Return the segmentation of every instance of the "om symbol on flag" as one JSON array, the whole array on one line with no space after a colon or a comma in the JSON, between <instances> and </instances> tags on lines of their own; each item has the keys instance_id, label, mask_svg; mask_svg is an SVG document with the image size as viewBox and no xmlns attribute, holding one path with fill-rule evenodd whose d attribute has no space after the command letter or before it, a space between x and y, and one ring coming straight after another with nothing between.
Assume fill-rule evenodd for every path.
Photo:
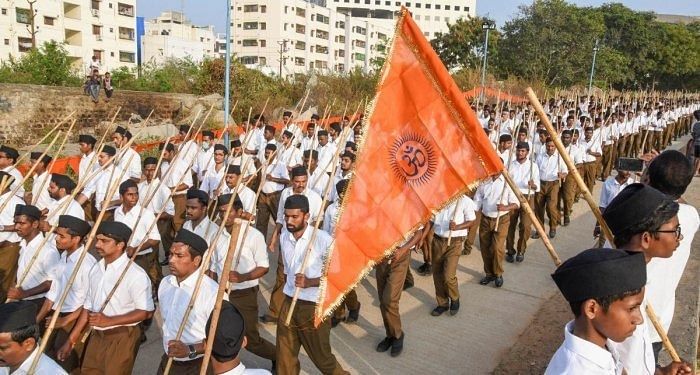
<instances>
[{"instance_id":1,"label":"om symbol on flag","mask_svg":"<svg viewBox=\"0 0 700 375\"><path fill-rule=\"evenodd\" d=\"M405 183L413 185L419 185L428 181L434 173L437 161L435 155L431 142L424 137L414 133L408 133L401 136L395 140L389 152L389 160L396 176Z\"/></svg>"}]
</instances>

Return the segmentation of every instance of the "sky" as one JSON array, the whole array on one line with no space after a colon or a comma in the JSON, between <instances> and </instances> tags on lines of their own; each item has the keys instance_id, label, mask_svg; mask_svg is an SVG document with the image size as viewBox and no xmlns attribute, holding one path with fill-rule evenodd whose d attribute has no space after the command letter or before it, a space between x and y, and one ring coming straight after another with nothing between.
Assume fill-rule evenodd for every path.
<instances>
[{"instance_id":1,"label":"sky","mask_svg":"<svg viewBox=\"0 0 700 375\"><path fill-rule=\"evenodd\" d=\"M225 32L226 16L226 0L137 0L137 15L147 19L156 17L163 11L169 10L184 11L187 17L196 25L215 25L215 31L221 33ZM700 7L697 0L615 0L572 0L568 2L581 6L596 6L610 2L620 2L633 10L652 11L658 13L700 16ZM487 16L495 20L499 28L507 21L517 14L519 5L531 3L526 0L477 0L476 8L478 16Z\"/></svg>"}]
</instances>

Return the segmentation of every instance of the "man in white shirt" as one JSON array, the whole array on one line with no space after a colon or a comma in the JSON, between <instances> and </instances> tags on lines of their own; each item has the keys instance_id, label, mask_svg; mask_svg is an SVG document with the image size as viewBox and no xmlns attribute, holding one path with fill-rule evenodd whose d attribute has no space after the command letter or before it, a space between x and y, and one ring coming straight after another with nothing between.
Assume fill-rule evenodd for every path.
<instances>
[{"instance_id":1,"label":"man in white shirt","mask_svg":"<svg viewBox=\"0 0 700 375\"><path fill-rule=\"evenodd\" d=\"M42 305L52 282L51 271L60 258L54 243L47 243L44 236L39 229L39 221L41 217L41 212L36 206L26 205L16 205L15 210L15 230L22 240L20 242L20 254L18 262L16 286L9 289L7 295L8 299L17 300L27 300L36 304L39 309Z\"/></svg>"},{"instance_id":2,"label":"man in white shirt","mask_svg":"<svg viewBox=\"0 0 700 375\"><path fill-rule=\"evenodd\" d=\"M22 185L24 182L24 177L18 169L14 167L14 165L19 157L19 154L17 150L8 146L2 145L0 148L0 171L10 174L14 179L10 186L10 190L16 190L14 194L22 200L24 197L24 189Z\"/></svg>"},{"instance_id":3,"label":"man in white shirt","mask_svg":"<svg viewBox=\"0 0 700 375\"><path fill-rule=\"evenodd\" d=\"M253 116L252 121L255 125L250 131L250 139L246 146L245 153L251 155L255 156L260 154L261 150L264 153L266 142L264 133L265 131L265 117L261 114L257 114Z\"/></svg>"},{"instance_id":4,"label":"man in white shirt","mask_svg":"<svg viewBox=\"0 0 700 375\"><path fill-rule=\"evenodd\" d=\"M502 160L503 164L506 165L512 161L511 156L510 157L513 144L513 137L509 134L501 134L499 137L498 147L496 151L499 156Z\"/></svg>"},{"instance_id":5,"label":"man in white shirt","mask_svg":"<svg viewBox=\"0 0 700 375\"><path fill-rule=\"evenodd\" d=\"M229 165L227 171L225 178L225 184L220 191L219 197L226 194L232 194L238 185L237 198L241 200L245 213L248 218L254 217L256 204L256 193L246 186L245 183L238 184L238 182L241 177L241 168L237 165Z\"/></svg>"},{"instance_id":6,"label":"man in white shirt","mask_svg":"<svg viewBox=\"0 0 700 375\"><path fill-rule=\"evenodd\" d=\"M68 176L59 174L51 174L51 180L48 184L48 192L51 200L46 209L42 210L42 214L46 216L46 221L41 223L46 225L42 225L42 231L47 232L49 229L47 225L54 226L58 223L59 216L64 214L73 216L82 220L85 220L84 210L76 200L70 197L77 185Z\"/></svg>"},{"instance_id":7,"label":"man in white shirt","mask_svg":"<svg viewBox=\"0 0 700 375\"><path fill-rule=\"evenodd\" d=\"M252 226L248 220L243 220L239 230L239 235L235 248L236 253L233 259L228 277L229 287L229 300L241 314L245 323L245 335L247 339L247 350L260 357L275 362L276 350L275 345L260 336L258 328L258 313L259 281L269 270L269 260L265 240L260 232ZM243 204L239 198L235 198L227 219L225 214L233 197L232 193L220 196L217 203L219 215L228 233L232 231L235 220L241 217L243 213ZM223 280L222 274L227 253L218 250L212 256L210 270L214 272L214 280Z\"/></svg>"},{"instance_id":8,"label":"man in white shirt","mask_svg":"<svg viewBox=\"0 0 700 375\"><path fill-rule=\"evenodd\" d=\"M6 181L5 187L0 196L0 203L9 200L0 213L0 301L5 301L7 290L14 285L17 271L17 264L19 257L20 246L19 245L20 239L15 231L14 218L15 206L25 204L20 198L10 192L11 181L15 178L6 172L0 170L0 181Z\"/></svg>"},{"instance_id":9,"label":"man in white shirt","mask_svg":"<svg viewBox=\"0 0 700 375\"><path fill-rule=\"evenodd\" d=\"M282 146L275 140L276 128L270 125L265 125L263 133L263 139L259 142L261 142L258 146L257 152L256 156L259 161L262 161L265 157L265 150L268 145L275 145L278 149ZM281 154L282 150L279 151Z\"/></svg>"},{"instance_id":10,"label":"man in white shirt","mask_svg":"<svg viewBox=\"0 0 700 375\"><path fill-rule=\"evenodd\" d=\"M178 158L186 168L187 172L191 176L192 170L191 170L201 150L195 139L196 135L191 130L190 126L186 125L180 125L178 135L181 143L178 147L178 154L181 154Z\"/></svg>"},{"instance_id":11,"label":"man in white shirt","mask_svg":"<svg viewBox=\"0 0 700 375\"><path fill-rule=\"evenodd\" d=\"M200 145L200 149L195 162L192 167L192 170L196 175L201 184L205 172L208 171L214 164L214 148L216 140L213 131L206 130L201 132L202 136L202 140Z\"/></svg>"},{"instance_id":12,"label":"man in white shirt","mask_svg":"<svg viewBox=\"0 0 700 375\"><path fill-rule=\"evenodd\" d=\"M68 339L58 353L59 358L65 358L82 336L85 329L89 326L93 328L86 347L80 373L107 373L109 369L119 369L121 373L127 374L131 373L142 333L138 323L151 318L155 309L148 275L139 267L129 267L124 277L104 309L101 310L108 294L114 287L121 274L128 264L128 258L125 252L131 231L125 224L118 222L102 222L97 230L95 247L102 259L91 269L89 277L91 281L83 310Z\"/></svg>"},{"instance_id":13,"label":"man in white shirt","mask_svg":"<svg viewBox=\"0 0 700 375\"><path fill-rule=\"evenodd\" d=\"M437 305L431 312L431 316L439 316L449 310L451 316L458 314L460 306L458 284L456 273L459 257L463 248L463 244L470 227L474 225L476 217L475 213L476 205L469 197L462 195L453 202L440 210L431 219L428 228L432 227L434 232L432 243L432 252L431 256L433 276Z\"/></svg>"},{"instance_id":14,"label":"man in white shirt","mask_svg":"<svg viewBox=\"0 0 700 375\"><path fill-rule=\"evenodd\" d=\"M330 143L328 133L326 130L320 130L318 133L318 145L317 149L319 157L318 158L318 164L319 168L327 173L332 173L334 167L332 164L337 148L334 144Z\"/></svg>"},{"instance_id":15,"label":"man in white shirt","mask_svg":"<svg viewBox=\"0 0 700 375\"><path fill-rule=\"evenodd\" d=\"M45 301L35 320L41 325L49 314L53 312L55 303L60 299L66 288L68 281L76 266L77 261L83 251L84 240L92 228L86 221L68 215L62 215L57 218L58 226L55 232L55 244L61 257L52 271L53 279ZM79 371L83 348L82 342L78 342L74 348L64 357L59 359L57 353L65 343L82 310L90 283L89 273L96 261L91 254L87 252L81 264L76 277L68 290L67 296L60 310L60 314L56 324L55 338L47 348L46 352L52 359L57 360L60 366L68 372L75 372Z\"/></svg>"},{"instance_id":16,"label":"man in white shirt","mask_svg":"<svg viewBox=\"0 0 700 375\"><path fill-rule=\"evenodd\" d=\"M104 204L108 205L103 220L110 220L113 216L114 209L121 203L117 188L114 189L114 194L110 197L105 197L112 187L119 184L129 178L128 172L123 170L116 166L110 158L116 154L116 150L112 146L104 145L102 151L98 155L98 161L102 169L94 179L90 180L76 199L82 206L94 193L94 210L91 216L96 219Z\"/></svg>"},{"instance_id":17,"label":"man in white shirt","mask_svg":"<svg viewBox=\"0 0 700 375\"><path fill-rule=\"evenodd\" d=\"M535 194L540 191L540 182L539 169L534 161L528 158L529 152L529 145L525 142L519 142L516 146L515 160L510 165L508 169L509 173L521 192L526 198L530 207L534 207ZM507 254L505 259L510 263L517 261L519 263L523 261L531 229L532 222L529 216L521 206L520 208L511 212L510 221L506 243ZM517 230L518 235L517 248L515 238Z\"/></svg>"},{"instance_id":18,"label":"man in white shirt","mask_svg":"<svg viewBox=\"0 0 700 375\"><path fill-rule=\"evenodd\" d=\"M295 194L289 197L284 203L284 211L285 225L281 237L280 255L283 259L285 280L284 289L284 301L279 312L277 328L277 367L287 373L297 373L301 370L298 357L300 347L304 347L305 351L320 372L326 374L349 374L341 366L333 354L330 344L330 324L327 320L314 327L314 317L324 261L332 240L327 233L317 230L308 255L306 251L314 230L309 224L309 202L307 196ZM296 288L300 288L295 309L291 313L291 322L289 326L285 323ZM305 269L301 267L306 255L308 259Z\"/></svg>"},{"instance_id":19,"label":"man in white shirt","mask_svg":"<svg viewBox=\"0 0 700 375\"><path fill-rule=\"evenodd\" d=\"M205 173L201 180L200 190L204 191L209 194L210 198L213 199L216 197L216 191L222 187L226 169L226 158L228 154L228 150L223 144L216 144L214 147L214 161Z\"/></svg>"},{"instance_id":20,"label":"man in white shirt","mask_svg":"<svg viewBox=\"0 0 700 375\"><path fill-rule=\"evenodd\" d=\"M308 169L310 173L308 187L320 195L324 195L324 190L330 178L328 174L325 171L318 167L318 151L314 150L304 150L303 163L304 167Z\"/></svg>"},{"instance_id":21,"label":"man in white shirt","mask_svg":"<svg viewBox=\"0 0 700 375\"><path fill-rule=\"evenodd\" d=\"M557 205L559 198L559 194L562 180L567 176L568 169L564 161L556 150L553 140L551 138L546 140L546 152L538 157L537 163L540 174L540 191L536 194L535 201L535 212L540 222L544 225L545 221L544 216L546 207L546 212L549 219L550 228L549 237L553 239L556 235L556 229L559 224L560 215ZM539 238L539 233L535 232L531 238Z\"/></svg>"},{"instance_id":22,"label":"man in white shirt","mask_svg":"<svg viewBox=\"0 0 700 375\"><path fill-rule=\"evenodd\" d=\"M180 153L176 153L174 145L170 143L165 144L161 143L159 148L163 153L163 160L161 163L160 177L162 182L171 192L171 196L174 206L174 214L172 217L170 230L164 232L162 237L166 259L167 259L170 246L175 235L182 227L185 221L186 197L186 191L193 186L192 175L188 165ZM166 151L162 151L164 147Z\"/></svg>"},{"instance_id":23,"label":"man in white shirt","mask_svg":"<svg viewBox=\"0 0 700 375\"><path fill-rule=\"evenodd\" d=\"M282 134L281 139L281 144L277 146L279 146L281 151L280 159L287 167L289 171L294 167L302 164L302 152L296 147L292 144L293 133L289 131L285 130Z\"/></svg>"},{"instance_id":24,"label":"man in white shirt","mask_svg":"<svg viewBox=\"0 0 700 375\"><path fill-rule=\"evenodd\" d=\"M270 219L275 220L279 204L281 192L290 183L289 174L285 164L278 159L276 151L277 147L272 144L265 146L265 160L262 167L263 183L260 196L257 203L256 227L266 238Z\"/></svg>"},{"instance_id":25,"label":"man in white shirt","mask_svg":"<svg viewBox=\"0 0 700 375\"><path fill-rule=\"evenodd\" d=\"M115 165L119 167L122 170L126 170L127 178L131 179L136 182L140 181L142 176L141 165L141 157L135 150L127 146L133 135L124 127L118 126L112 135L112 139L116 147L118 147L118 153L115 158Z\"/></svg>"},{"instance_id":26,"label":"man in white shirt","mask_svg":"<svg viewBox=\"0 0 700 375\"><path fill-rule=\"evenodd\" d=\"M208 331L204 328L215 306L218 288L218 284L208 277L204 277L197 291L197 295L180 340L176 340L177 333L184 317L195 289L202 264L204 255L208 248L207 243L203 238L188 230L182 228L177 234L170 250L169 268L172 273L164 278L158 289L158 298L160 302L161 315L163 319L162 330L162 336L164 352L158 370L159 375L163 373L169 357L173 357L172 368L174 374L187 374L200 371L206 346L206 338Z\"/></svg>"},{"instance_id":27,"label":"man in white shirt","mask_svg":"<svg viewBox=\"0 0 700 375\"><path fill-rule=\"evenodd\" d=\"M572 173L567 173L560 190L560 205L562 208L564 217L562 225L567 227L570 223L570 216L573 211L573 204L578 201L578 185ZM572 131L564 130L561 135L561 140L570 158L575 165L581 176L583 173L583 148L578 144L577 139L579 132L578 128Z\"/></svg>"},{"instance_id":28,"label":"man in white shirt","mask_svg":"<svg viewBox=\"0 0 700 375\"><path fill-rule=\"evenodd\" d=\"M259 182L255 179L257 171L254 157L242 152L242 144L240 139L231 140L231 155L232 159L229 165L236 165L243 171L242 175L246 184L251 183L250 188L256 190Z\"/></svg>"},{"instance_id":29,"label":"man in white shirt","mask_svg":"<svg viewBox=\"0 0 700 375\"><path fill-rule=\"evenodd\" d=\"M32 187L31 192L25 192L24 199L28 204L32 204L36 206L41 210L47 208L51 201L48 191L49 180L51 179L51 174L48 170L49 166L52 161L52 157L48 155L40 156L43 154L39 152L30 152L30 163L33 165L38 161L37 165L33 173Z\"/></svg>"},{"instance_id":30,"label":"man in white shirt","mask_svg":"<svg viewBox=\"0 0 700 375\"><path fill-rule=\"evenodd\" d=\"M158 215L156 225L161 237L161 241L164 247L172 244L169 234L172 224L172 218L175 212L174 204L171 198L171 190L156 177L156 171L157 159L154 157L148 157L143 160L143 171L144 179L138 184L139 198L139 205L147 208L152 212ZM159 258L159 247L154 248L156 261L160 263ZM167 266L167 257L165 262Z\"/></svg>"},{"instance_id":31,"label":"man in white shirt","mask_svg":"<svg viewBox=\"0 0 700 375\"><path fill-rule=\"evenodd\" d=\"M78 173L78 180L79 182L88 177L95 171L99 170L99 164L96 159L96 153L94 149L97 140L92 135L82 134L78 138L78 142L80 153L80 159ZM92 212L94 208L94 202L91 200L87 200L82 206L84 210L84 215L89 221L93 221Z\"/></svg>"},{"instance_id":32,"label":"man in white shirt","mask_svg":"<svg viewBox=\"0 0 700 375\"><path fill-rule=\"evenodd\" d=\"M581 143L584 149L583 164L583 173L582 177L589 191L592 192L595 184L595 181L598 168L598 162L602 154L600 135L599 132L595 138L594 135L594 130L591 126L584 130L584 138Z\"/></svg>"},{"instance_id":33,"label":"man in white shirt","mask_svg":"<svg viewBox=\"0 0 700 375\"><path fill-rule=\"evenodd\" d=\"M300 141L300 151L305 152L308 150L315 150L314 143L317 142L316 137L315 125L312 123L308 123L306 127L306 132Z\"/></svg>"},{"instance_id":34,"label":"man in white shirt","mask_svg":"<svg viewBox=\"0 0 700 375\"><path fill-rule=\"evenodd\" d=\"M292 111L283 111L282 123L284 126L282 131L288 131L292 134L293 142L295 147L299 144L302 138L302 131L300 127L295 124L292 120Z\"/></svg>"},{"instance_id":35,"label":"man in white shirt","mask_svg":"<svg viewBox=\"0 0 700 375\"><path fill-rule=\"evenodd\" d=\"M32 373L39 375L49 374L54 375L67 375L66 371L46 355L38 352L40 333L39 327L35 322L37 311L36 305L25 301L19 301L0 304L0 346L2 350L0 357L0 374L28 374L36 356L40 355L37 366Z\"/></svg>"},{"instance_id":36,"label":"man in white shirt","mask_svg":"<svg viewBox=\"0 0 700 375\"><path fill-rule=\"evenodd\" d=\"M608 205L619 193L621 191L628 186L634 183L634 180L630 176L630 171L622 170L618 168L616 176L611 176L607 178L602 187L599 202L599 209L602 213ZM600 236L600 226L598 222L596 222L594 233L594 237L599 237L598 247L603 247L605 240L604 236Z\"/></svg>"},{"instance_id":37,"label":"man in white shirt","mask_svg":"<svg viewBox=\"0 0 700 375\"><path fill-rule=\"evenodd\" d=\"M499 289L503 284L503 262L505 255L505 243L509 222L509 211L519 208L519 202L514 192L507 185L503 176L498 175L487 180L478 187L474 200L477 210L481 211L482 215L480 220L479 235L482 259L484 264L485 277L480 280L480 285L486 285L493 281Z\"/></svg>"}]
</instances>

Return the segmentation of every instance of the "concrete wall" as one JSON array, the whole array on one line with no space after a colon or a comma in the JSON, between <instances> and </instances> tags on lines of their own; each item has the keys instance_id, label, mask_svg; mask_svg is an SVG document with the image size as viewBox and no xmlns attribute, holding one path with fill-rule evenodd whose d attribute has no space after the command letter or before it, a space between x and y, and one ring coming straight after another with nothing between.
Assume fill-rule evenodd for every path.
<instances>
[{"instance_id":1,"label":"concrete wall","mask_svg":"<svg viewBox=\"0 0 700 375\"><path fill-rule=\"evenodd\" d=\"M77 110L76 116L77 120L74 134L83 131L92 133L101 121L109 121L119 106L123 106L116 121L127 121L134 113L145 119L151 110L155 109L149 124L162 123L176 123L187 120L192 108L202 108L201 101L196 96L187 94L171 94L114 90L114 95L109 103L104 102L104 90L100 94L100 102L95 105L80 87L59 87L34 85L0 84L0 142L21 146L34 143L73 110Z\"/></svg>"}]
</instances>

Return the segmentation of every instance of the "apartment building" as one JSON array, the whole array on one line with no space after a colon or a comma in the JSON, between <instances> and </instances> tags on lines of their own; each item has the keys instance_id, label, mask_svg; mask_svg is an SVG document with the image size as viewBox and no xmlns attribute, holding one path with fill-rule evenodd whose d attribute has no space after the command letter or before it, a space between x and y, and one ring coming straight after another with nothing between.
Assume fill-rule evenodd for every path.
<instances>
[{"instance_id":1,"label":"apartment building","mask_svg":"<svg viewBox=\"0 0 700 375\"><path fill-rule=\"evenodd\" d=\"M166 11L154 19L144 22L144 35L140 37L139 52L142 63L150 63L161 64L168 59L176 59L189 58L196 62L201 62L205 57L214 58L219 56L215 51L217 37L214 32L214 26L196 26L191 23L182 12Z\"/></svg>"},{"instance_id":2,"label":"apartment building","mask_svg":"<svg viewBox=\"0 0 700 375\"><path fill-rule=\"evenodd\" d=\"M30 5L27 0L0 0L0 60L8 59L10 55L18 57L32 48L34 38L37 48L45 42L52 40L63 43L69 55L76 67L86 68L94 55L99 60L102 73L123 66L136 67L136 0L39 0Z\"/></svg>"}]
</instances>

